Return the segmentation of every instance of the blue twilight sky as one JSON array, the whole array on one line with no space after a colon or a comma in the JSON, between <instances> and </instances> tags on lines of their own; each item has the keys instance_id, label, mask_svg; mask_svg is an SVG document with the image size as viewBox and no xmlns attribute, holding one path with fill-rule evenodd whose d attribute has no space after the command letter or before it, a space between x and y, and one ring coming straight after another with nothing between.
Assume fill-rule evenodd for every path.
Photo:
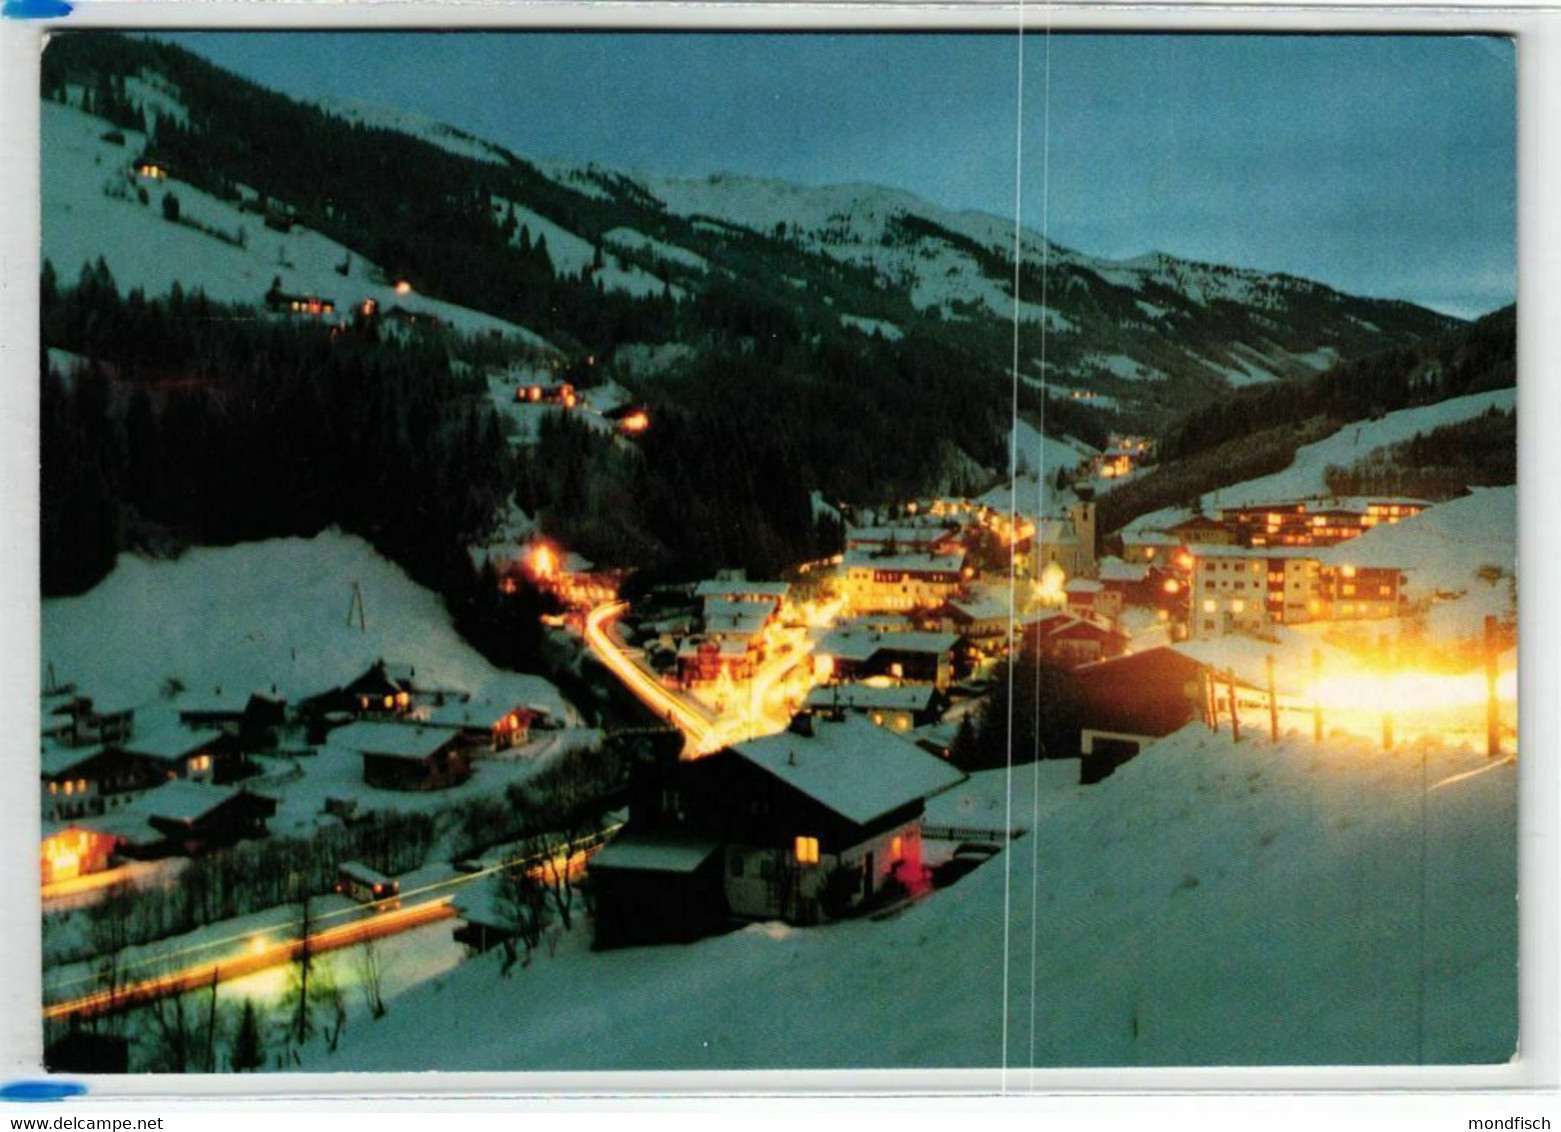
<instances>
[{"instance_id":1,"label":"blue twilight sky","mask_svg":"<svg viewBox=\"0 0 1561 1132\"><path fill-rule=\"evenodd\" d=\"M1511 40L1479 37L1413 37L1062 35L1031 35L1025 42L1021 195L1025 223L1083 252L1125 258L1152 250L1317 278L1349 292L1407 299L1468 317L1510 302L1515 295L1516 52ZM943 205L1014 214L1019 45L1016 35L801 35L449 33L193 33L166 37L268 86L301 98L329 95L400 108L445 121L526 154L685 175L732 171L815 184L863 180L903 188Z\"/></svg>"}]
</instances>

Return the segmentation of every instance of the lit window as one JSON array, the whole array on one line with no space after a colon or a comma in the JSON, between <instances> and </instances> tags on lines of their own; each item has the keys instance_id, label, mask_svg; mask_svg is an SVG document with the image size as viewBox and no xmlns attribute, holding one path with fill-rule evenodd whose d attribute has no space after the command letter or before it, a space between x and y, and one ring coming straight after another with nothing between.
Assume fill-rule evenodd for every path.
<instances>
[{"instance_id":1,"label":"lit window","mask_svg":"<svg viewBox=\"0 0 1561 1132\"><path fill-rule=\"evenodd\" d=\"M1245 602L1241 599L1233 599L1231 605L1232 611L1236 613L1243 613L1245 609Z\"/></svg>"},{"instance_id":2,"label":"lit window","mask_svg":"<svg viewBox=\"0 0 1561 1132\"><path fill-rule=\"evenodd\" d=\"M1205 613L1212 613L1216 611L1217 607L1217 602L1213 599L1205 599L1202 604L1202 608Z\"/></svg>"},{"instance_id":3,"label":"lit window","mask_svg":"<svg viewBox=\"0 0 1561 1132\"><path fill-rule=\"evenodd\" d=\"M903 853L903 839L899 835L892 838L890 846L890 855L891 861L897 862L902 859Z\"/></svg>"},{"instance_id":4,"label":"lit window","mask_svg":"<svg viewBox=\"0 0 1561 1132\"><path fill-rule=\"evenodd\" d=\"M73 781L67 781L64 785L64 791L67 796L72 795L75 791Z\"/></svg>"},{"instance_id":5,"label":"lit window","mask_svg":"<svg viewBox=\"0 0 1561 1132\"><path fill-rule=\"evenodd\" d=\"M797 836L795 840L794 849L795 858L798 864L811 866L819 864L819 843L817 837Z\"/></svg>"},{"instance_id":6,"label":"lit window","mask_svg":"<svg viewBox=\"0 0 1561 1132\"><path fill-rule=\"evenodd\" d=\"M1345 583L1342 587L1342 592L1344 596L1354 596L1356 588L1353 584Z\"/></svg>"},{"instance_id":7,"label":"lit window","mask_svg":"<svg viewBox=\"0 0 1561 1132\"><path fill-rule=\"evenodd\" d=\"M1352 565L1343 566L1341 572L1344 578L1354 578L1356 575L1356 568Z\"/></svg>"}]
</instances>

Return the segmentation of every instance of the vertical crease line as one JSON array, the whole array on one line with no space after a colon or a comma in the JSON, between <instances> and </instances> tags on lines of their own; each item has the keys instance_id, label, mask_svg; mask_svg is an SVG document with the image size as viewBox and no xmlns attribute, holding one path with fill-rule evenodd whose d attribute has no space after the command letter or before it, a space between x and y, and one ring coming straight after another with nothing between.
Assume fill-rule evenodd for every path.
<instances>
[{"instance_id":1,"label":"vertical crease line","mask_svg":"<svg viewBox=\"0 0 1561 1132\"><path fill-rule=\"evenodd\" d=\"M1008 1092L1011 905L1013 861L1011 833L1013 824L1014 669L1012 643L1016 621L1017 545L1009 538L1009 602L1008 635L1010 650L1007 677L1007 732L1006 739L1004 893L1002 966L1001 1057L1000 1092ZM1015 131L1012 361L1011 366L1011 419L1009 451L1010 493L1010 535L1014 532L1017 516L1017 494L1019 358L1021 223L1022 214L1025 39L1024 0L1018 0Z\"/></svg>"},{"instance_id":2,"label":"vertical crease line","mask_svg":"<svg viewBox=\"0 0 1561 1132\"><path fill-rule=\"evenodd\" d=\"M1033 538L1035 580L1039 581L1040 551L1044 545L1043 530L1047 515L1046 412L1048 391L1049 253L1049 155L1051 20L1050 5L1048 0L1045 19L1042 108L1042 244L1040 366L1040 405L1037 450L1037 529ZM1029 978L1030 982L1028 1076L1030 1092L1035 1090L1039 941L1039 885L1040 763L1044 752L1040 725L1042 680L1041 668L1037 656L1034 700L1035 739L1032 767L1032 799L1030 828L1027 834L1030 840L1031 904Z\"/></svg>"}]
</instances>

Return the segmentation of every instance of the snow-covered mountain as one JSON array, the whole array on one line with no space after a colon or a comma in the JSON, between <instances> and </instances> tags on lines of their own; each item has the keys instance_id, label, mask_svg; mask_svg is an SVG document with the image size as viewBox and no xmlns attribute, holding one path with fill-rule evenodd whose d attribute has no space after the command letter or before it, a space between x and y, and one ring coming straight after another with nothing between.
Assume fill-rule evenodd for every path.
<instances>
[{"instance_id":1,"label":"snow-covered mountain","mask_svg":"<svg viewBox=\"0 0 1561 1132\"><path fill-rule=\"evenodd\" d=\"M147 115L148 130L128 140L118 160L128 163L138 145L172 144L208 193L218 181L255 184L335 243L389 269L419 268L431 293L511 323L528 321L506 305L514 292L454 294L474 276L467 264L427 262L379 199L385 181L364 185L365 172L328 166L344 140L371 164L404 170L406 192L420 192L422 209L450 207L449 223L459 225L474 194L487 199L497 221L514 221L512 241L544 237L553 271L589 282L597 293L651 301L730 286L795 299L799 310L835 334L938 341L969 352L985 367L1007 371L1017 316L1023 375L1072 390L1085 390L1141 419L1190 408L1239 386L1305 376L1343 360L1447 331L1456 321L1408 303L1350 296L1314 281L1159 254L1117 262L1056 245L1030 229L1020 232L1018 272L1012 218L948 209L895 188L857 183L814 187L745 176L681 177L530 159L486 138L405 111L346 101L299 103L229 75L178 49L147 41L121 41L112 52L51 57L64 81L46 79L46 97L111 118L101 105L84 105L108 68L117 73L119 107L128 102ZM103 178L55 170L54 149L85 146L84 127L54 112L46 116L44 154L53 210L83 207ZM79 215L46 231L46 252L66 279L106 244ZM259 103L280 132L320 134L315 153L252 137ZM549 324L526 327L551 341L582 339L580 323L618 327L620 318L579 319L579 298L546 309L574 314L565 334ZM598 355L638 343L602 336L580 342ZM156 138L154 118L178 127L177 136ZM323 163L318 176L303 177L300 168ZM387 246L406 264L384 263ZM270 264L287 257L266 246ZM94 151L91 163L116 160Z\"/></svg>"}]
</instances>

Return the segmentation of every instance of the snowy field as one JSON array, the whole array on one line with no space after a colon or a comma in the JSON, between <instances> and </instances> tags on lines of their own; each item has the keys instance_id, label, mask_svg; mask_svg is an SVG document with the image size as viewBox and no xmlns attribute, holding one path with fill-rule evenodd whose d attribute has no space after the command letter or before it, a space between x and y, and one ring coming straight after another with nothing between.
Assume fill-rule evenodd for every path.
<instances>
[{"instance_id":1,"label":"snowy field","mask_svg":"<svg viewBox=\"0 0 1561 1132\"><path fill-rule=\"evenodd\" d=\"M1278 746L1250 739L1237 746L1194 725L1156 745L1101 784L1082 790L1041 775L1041 807L1035 805L1033 768L1015 770L1013 809L1041 819L1027 836L959 882L893 916L806 930L766 924L695 944L592 953L583 927L506 980L490 955L403 995L385 1019L354 1018L336 1054L311 1046L302 1067L314 1070L654 1069L994 1066L1000 1063L1006 1016L1010 1065L1064 1066L1495 1063L1512 1057L1516 1036L1516 765L1427 744L1385 754L1370 744L1338 740L1325 750L1293 735ZM933 808L958 814L1009 802L1002 772L975 777ZM1005 945L1011 962L1006 1003L1002 980Z\"/></svg>"}]
</instances>

